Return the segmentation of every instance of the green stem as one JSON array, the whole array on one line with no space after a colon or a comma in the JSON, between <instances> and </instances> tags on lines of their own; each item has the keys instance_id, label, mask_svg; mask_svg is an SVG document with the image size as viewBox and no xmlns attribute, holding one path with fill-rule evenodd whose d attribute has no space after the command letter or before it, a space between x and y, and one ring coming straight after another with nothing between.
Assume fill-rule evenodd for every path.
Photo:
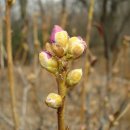
<instances>
[{"instance_id":1,"label":"green stem","mask_svg":"<svg viewBox=\"0 0 130 130\"><path fill-rule=\"evenodd\" d=\"M65 126L64 115L65 99L67 89L65 84L65 80L66 74L61 75L64 77L59 77L57 78L58 88L58 93L62 98L63 102L62 100L62 105L59 109L58 107L57 113L58 121L58 130L65 130Z\"/></svg>"}]
</instances>

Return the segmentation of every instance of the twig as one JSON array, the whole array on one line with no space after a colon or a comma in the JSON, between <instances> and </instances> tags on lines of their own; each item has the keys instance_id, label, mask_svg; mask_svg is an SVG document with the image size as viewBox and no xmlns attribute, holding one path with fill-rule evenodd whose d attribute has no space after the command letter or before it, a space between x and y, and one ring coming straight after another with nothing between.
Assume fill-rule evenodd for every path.
<instances>
[{"instance_id":1,"label":"twig","mask_svg":"<svg viewBox=\"0 0 130 130\"><path fill-rule=\"evenodd\" d=\"M119 113L121 114L116 118L116 121L119 121L126 113L130 108L130 104L128 104L124 109L122 112L123 113Z\"/></svg>"},{"instance_id":2,"label":"twig","mask_svg":"<svg viewBox=\"0 0 130 130\"><path fill-rule=\"evenodd\" d=\"M33 66L33 72L34 76L31 80L30 78L30 82L32 86L32 93L33 91L32 95L33 94L32 98L35 103L35 106L37 106L37 113L38 111L41 117L41 111L39 101L37 99L37 92L36 88L38 83L38 79L35 78L39 76L40 69L38 63L38 54L39 50L41 50L39 41L38 36L38 26L37 15L35 15L33 19L33 32L34 46L35 47L34 50L34 59L33 63L34 61Z\"/></svg>"},{"instance_id":3,"label":"twig","mask_svg":"<svg viewBox=\"0 0 130 130\"><path fill-rule=\"evenodd\" d=\"M27 105L27 101L28 93L31 87L29 84L28 87L27 85L24 89L23 95L23 99L22 103L23 101L22 105L23 107L22 108L22 112L21 123L20 130L24 130L25 128L25 121L26 117Z\"/></svg>"},{"instance_id":4,"label":"twig","mask_svg":"<svg viewBox=\"0 0 130 130\"><path fill-rule=\"evenodd\" d=\"M31 88L31 84L30 86L29 84L26 80L22 71L21 67L18 67L17 70L19 74L20 75L22 80L24 84L24 90L23 94L22 107L22 114L21 121L20 130L24 130L25 124L26 113L27 107L27 102L28 92Z\"/></svg>"},{"instance_id":5,"label":"twig","mask_svg":"<svg viewBox=\"0 0 130 130\"><path fill-rule=\"evenodd\" d=\"M65 98L67 97L65 97L67 89L66 90L65 81L66 73L63 73L63 75L64 79L58 78L60 77L57 78L58 90L58 94L63 98L62 105L59 109L58 107L57 113L58 121L58 130L65 130L64 114L65 104Z\"/></svg>"},{"instance_id":6,"label":"twig","mask_svg":"<svg viewBox=\"0 0 130 130\"><path fill-rule=\"evenodd\" d=\"M85 86L86 87L85 85L86 81L88 78L90 67L89 59L88 54L87 52L85 58L85 63L83 64L85 64L84 68L85 72L83 80L82 84L83 83L82 89L81 92L82 97L81 95L82 100L81 115L81 122L84 123L85 115L85 104L86 90ZM94 2L96 1L92 0L90 2L90 4L88 16L88 20L87 29L86 42L89 50L89 48L90 41L91 31L93 18L94 10Z\"/></svg>"},{"instance_id":7,"label":"twig","mask_svg":"<svg viewBox=\"0 0 130 130\"><path fill-rule=\"evenodd\" d=\"M62 0L62 6L60 18L60 26L65 29L65 28L67 24L68 12L67 14L66 7L66 0Z\"/></svg>"},{"instance_id":8,"label":"twig","mask_svg":"<svg viewBox=\"0 0 130 130\"><path fill-rule=\"evenodd\" d=\"M118 40L121 33L121 31L122 33L124 29L127 24L128 20L129 22L130 16L129 18L130 14L130 9L126 12L128 12L125 16L120 26L113 39L111 45L111 49L114 50L117 44L117 40Z\"/></svg>"},{"instance_id":9,"label":"twig","mask_svg":"<svg viewBox=\"0 0 130 130\"><path fill-rule=\"evenodd\" d=\"M11 40L11 22L10 17L11 5L9 1L7 0L6 3L6 38L7 42L6 40L7 55L8 59L7 58L8 68L8 73L9 83L10 89L11 101L12 113L15 126L14 129L17 130L18 130L18 118L16 110L16 100L15 93L14 82L13 67L12 51Z\"/></svg>"},{"instance_id":10,"label":"twig","mask_svg":"<svg viewBox=\"0 0 130 130\"><path fill-rule=\"evenodd\" d=\"M0 111L0 118L2 118L6 123L12 127L14 127L14 123L7 117L2 113Z\"/></svg>"},{"instance_id":11,"label":"twig","mask_svg":"<svg viewBox=\"0 0 130 130\"><path fill-rule=\"evenodd\" d=\"M2 24L2 20L0 20L0 62L1 68L4 68L4 58L3 45L3 31ZM0 15L0 17L1 17L1 16Z\"/></svg>"},{"instance_id":12,"label":"twig","mask_svg":"<svg viewBox=\"0 0 130 130\"><path fill-rule=\"evenodd\" d=\"M127 106L126 104L124 108L124 102L121 106L121 108L115 113L111 116L111 119L109 124L108 129L109 130L115 125L117 124L119 120L123 117L130 108L130 104L128 102Z\"/></svg>"}]
</instances>

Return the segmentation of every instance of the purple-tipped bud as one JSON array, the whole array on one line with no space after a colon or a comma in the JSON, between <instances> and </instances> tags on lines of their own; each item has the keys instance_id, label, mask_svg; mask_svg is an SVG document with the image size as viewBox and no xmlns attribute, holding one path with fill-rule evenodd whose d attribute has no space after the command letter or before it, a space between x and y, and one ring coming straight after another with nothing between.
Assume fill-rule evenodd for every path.
<instances>
[{"instance_id":1,"label":"purple-tipped bud","mask_svg":"<svg viewBox=\"0 0 130 130\"><path fill-rule=\"evenodd\" d=\"M60 26L56 25L55 25L52 31L51 35L50 40L52 44L56 44L62 47L66 50L68 42L69 37L67 32L63 30Z\"/></svg>"},{"instance_id":2,"label":"purple-tipped bud","mask_svg":"<svg viewBox=\"0 0 130 130\"><path fill-rule=\"evenodd\" d=\"M72 37L69 39L68 52L71 56L72 55L73 58L76 58L82 55L86 48L86 44L84 40L83 42L83 39L80 37Z\"/></svg>"},{"instance_id":3,"label":"purple-tipped bud","mask_svg":"<svg viewBox=\"0 0 130 130\"><path fill-rule=\"evenodd\" d=\"M55 43L55 34L58 32L64 31L63 30L60 26L56 25L55 25L52 31L50 39L51 43Z\"/></svg>"},{"instance_id":4,"label":"purple-tipped bud","mask_svg":"<svg viewBox=\"0 0 130 130\"><path fill-rule=\"evenodd\" d=\"M58 64L56 60L56 58L55 60L53 56L52 58L52 56L49 52L45 51L43 51L39 53L39 60L42 67L49 71L53 73L56 73L57 71Z\"/></svg>"}]
</instances>

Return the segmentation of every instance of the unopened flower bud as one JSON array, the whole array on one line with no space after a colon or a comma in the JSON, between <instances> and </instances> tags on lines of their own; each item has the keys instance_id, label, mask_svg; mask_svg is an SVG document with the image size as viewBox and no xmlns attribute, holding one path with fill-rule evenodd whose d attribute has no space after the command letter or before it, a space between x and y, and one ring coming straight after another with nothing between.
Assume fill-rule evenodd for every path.
<instances>
[{"instance_id":1,"label":"unopened flower bud","mask_svg":"<svg viewBox=\"0 0 130 130\"><path fill-rule=\"evenodd\" d=\"M64 50L61 46L57 45L53 44L55 45L52 45L52 49L56 56L61 57L65 56L64 55Z\"/></svg>"},{"instance_id":2,"label":"unopened flower bud","mask_svg":"<svg viewBox=\"0 0 130 130\"><path fill-rule=\"evenodd\" d=\"M51 44L47 42L45 45L45 50L49 52L53 55L52 45Z\"/></svg>"},{"instance_id":3,"label":"unopened flower bud","mask_svg":"<svg viewBox=\"0 0 130 130\"><path fill-rule=\"evenodd\" d=\"M73 86L77 84L78 84L81 79L82 75L82 69L75 69L71 71L70 71L67 76L66 82L68 85L69 86Z\"/></svg>"},{"instance_id":4,"label":"unopened flower bud","mask_svg":"<svg viewBox=\"0 0 130 130\"><path fill-rule=\"evenodd\" d=\"M58 64L55 58L53 57L52 56L49 52L45 51L43 51L39 53L39 59L41 66L50 72L55 73L57 72Z\"/></svg>"},{"instance_id":5,"label":"unopened flower bud","mask_svg":"<svg viewBox=\"0 0 130 130\"><path fill-rule=\"evenodd\" d=\"M55 25L52 31L50 39L52 44L56 44L62 47L63 47L64 50L66 50L68 45L68 41L69 37L67 32L63 30L60 26L56 25Z\"/></svg>"},{"instance_id":6,"label":"unopened flower bud","mask_svg":"<svg viewBox=\"0 0 130 130\"><path fill-rule=\"evenodd\" d=\"M45 103L50 107L56 109L60 107L61 107L62 103L62 99L60 95L54 93L50 93L47 97Z\"/></svg>"},{"instance_id":7,"label":"unopened flower bud","mask_svg":"<svg viewBox=\"0 0 130 130\"><path fill-rule=\"evenodd\" d=\"M84 52L86 47L85 42L81 39L83 38L77 37L71 37L69 40L68 50L68 54L72 55L73 58L76 58L83 54L83 52Z\"/></svg>"}]
</instances>

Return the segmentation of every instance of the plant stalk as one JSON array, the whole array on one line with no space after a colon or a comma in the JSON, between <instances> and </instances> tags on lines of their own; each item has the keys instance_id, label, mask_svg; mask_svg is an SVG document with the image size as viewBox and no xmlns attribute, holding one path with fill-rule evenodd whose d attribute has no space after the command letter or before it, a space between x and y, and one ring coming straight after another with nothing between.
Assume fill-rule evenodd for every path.
<instances>
[{"instance_id":1,"label":"plant stalk","mask_svg":"<svg viewBox=\"0 0 130 130\"><path fill-rule=\"evenodd\" d=\"M61 75L64 77L60 77L60 75L57 79L58 87L58 93L62 98L62 105L59 109L58 107L57 113L58 121L58 130L65 130L65 125L64 116L65 102L65 98L67 89L65 84L65 80L66 74Z\"/></svg>"},{"instance_id":2,"label":"plant stalk","mask_svg":"<svg viewBox=\"0 0 130 130\"><path fill-rule=\"evenodd\" d=\"M11 6L8 2L7 0L6 5L6 38L7 42L6 40L7 55L8 59L7 58L8 68L8 72L9 84L10 90L11 100L12 114L14 122L15 125L14 130L18 130L18 121L16 109L16 100L15 93L14 82L13 67L12 52L11 39L12 41L11 36L11 23L10 16Z\"/></svg>"},{"instance_id":3,"label":"plant stalk","mask_svg":"<svg viewBox=\"0 0 130 130\"><path fill-rule=\"evenodd\" d=\"M1 19L0 22L0 63L2 70L4 67L4 56L3 47L4 49L3 44L3 34L2 21L4 19ZM0 17L2 17L1 15Z\"/></svg>"},{"instance_id":4,"label":"plant stalk","mask_svg":"<svg viewBox=\"0 0 130 130\"><path fill-rule=\"evenodd\" d=\"M89 51L90 37L91 39L90 35L91 36L92 25L94 10L94 6L95 0L91 0L90 3L90 5L88 13L88 17L87 30L86 40L88 51L86 54L84 62L84 69L85 71L83 80L82 84L83 86L81 92L82 103L81 110L81 123L83 123L84 125L85 121L85 114L86 110L87 110L85 106L86 106L85 103L86 105L85 101L86 103L86 97L85 99L86 95L86 85L85 87L86 83L87 78L88 79L90 68L91 67L89 61L89 56L88 58Z\"/></svg>"}]
</instances>

